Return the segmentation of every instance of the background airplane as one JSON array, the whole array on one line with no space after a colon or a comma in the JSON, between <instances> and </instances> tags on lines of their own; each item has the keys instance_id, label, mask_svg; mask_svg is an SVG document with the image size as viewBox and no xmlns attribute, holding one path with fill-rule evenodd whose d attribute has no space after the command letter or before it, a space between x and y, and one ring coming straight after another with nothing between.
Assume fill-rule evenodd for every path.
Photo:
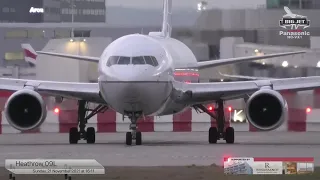
<instances>
[{"instance_id":1,"label":"background airplane","mask_svg":"<svg viewBox=\"0 0 320 180\"><path fill-rule=\"evenodd\" d=\"M284 6L284 9L287 14L282 17L296 18L305 18L306 16L299 15L297 14L293 14L291 10L286 6Z\"/></svg>"},{"instance_id":2,"label":"background airplane","mask_svg":"<svg viewBox=\"0 0 320 180\"><path fill-rule=\"evenodd\" d=\"M24 53L24 57L25 61L29 63L31 66L35 66L36 64L37 54L33 48L32 48L30 44L23 44L21 45Z\"/></svg>"},{"instance_id":3,"label":"background airplane","mask_svg":"<svg viewBox=\"0 0 320 180\"><path fill-rule=\"evenodd\" d=\"M191 107L201 112L205 112L217 121L217 127L210 127L208 138L209 143L216 143L218 139L223 139L228 143L234 143L234 129L230 127L224 128L224 101L232 99L242 98L250 96L246 105L246 115L251 124L258 129L268 131L278 128L287 119L287 103L278 91L290 89L298 91L312 89L320 87L320 77L294 78L283 79L214 83L191 83L179 82L174 79L174 74L177 69L189 72L193 70L229 64L255 60L304 53L300 52L281 53L259 56L242 57L198 62L190 49L183 43L171 37L171 20L172 0L164 0L163 23L161 32L150 32L149 35L133 34L120 37L107 46L100 57L93 57L73 55L52 52L34 51L30 45L23 45L24 51L27 58L36 59L37 54L41 54L99 63L99 74L98 83L63 82L0 78L1 90L14 91L5 104L5 114L10 125L21 131L31 130L40 126L46 118L46 106L40 94L62 98L68 98L78 100L78 127L71 128L69 134L69 141L72 145L82 139L90 143L95 143L95 129L91 127L86 129L86 124L89 119L96 114L110 108L131 119L130 132L126 132L126 144L131 145L134 139L137 146L142 144L142 136L137 127L137 121L146 116L162 116L182 112ZM215 114L207 110L203 104L217 102ZM90 102L99 104L95 109L91 110L85 107Z\"/></svg>"}]
</instances>

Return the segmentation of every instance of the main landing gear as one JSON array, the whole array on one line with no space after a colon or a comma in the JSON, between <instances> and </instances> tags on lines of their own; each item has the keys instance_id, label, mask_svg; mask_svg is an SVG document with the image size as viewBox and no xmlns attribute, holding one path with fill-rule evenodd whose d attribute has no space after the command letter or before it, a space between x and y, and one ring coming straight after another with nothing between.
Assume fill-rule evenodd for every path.
<instances>
[{"instance_id":1,"label":"main landing gear","mask_svg":"<svg viewBox=\"0 0 320 180\"><path fill-rule=\"evenodd\" d=\"M131 113L127 113L131 122L129 129L130 127L131 132L127 132L126 135L126 145L132 145L132 140L135 140L136 145L141 145L142 143L142 133L138 131L137 130L137 121L140 116L141 118L142 112L129 112Z\"/></svg>"},{"instance_id":2,"label":"main landing gear","mask_svg":"<svg viewBox=\"0 0 320 180\"><path fill-rule=\"evenodd\" d=\"M86 131L85 128L88 120L92 117L98 113L102 113L109 108L103 105L99 105L95 108L94 109L90 109L88 108L88 104L87 102L83 100L79 100L78 103L78 119L79 131L77 127L74 127L70 128L69 135L69 143L72 144L77 144L79 140L84 139L82 140L86 140L88 144L92 144L95 143L95 129L92 127L88 127ZM88 115L87 114L88 111L91 111Z\"/></svg>"},{"instance_id":3,"label":"main landing gear","mask_svg":"<svg viewBox=\"0 0 320 180\"><path fill-rule=\"evenodd\" d=\"M223 100L218 100L217 103L217 109L215 109L216 115L215 115L206 108L205 106L201 105L196 105L196 110L199 109L206 113L216 120L217 124L217 127L210 127L209 130L209 137L208 135L209 143L212 144L217 143L217 140L223 139L229 144L233 144L234 142L235 137L234 136L234 128L230 127L225 128L224 126L225 124L224 107Z\"/></svg>"}]
</instances>

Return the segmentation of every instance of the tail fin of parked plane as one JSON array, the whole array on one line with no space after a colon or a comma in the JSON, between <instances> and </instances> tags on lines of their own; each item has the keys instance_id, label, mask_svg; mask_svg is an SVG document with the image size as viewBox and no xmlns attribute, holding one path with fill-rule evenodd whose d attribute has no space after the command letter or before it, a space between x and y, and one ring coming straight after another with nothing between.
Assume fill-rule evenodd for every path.
<instances>
[{"instance_id":1,"label":"tail fin of parked plane","mask_svg":"<svg viewBox=\"0 0 320 180\"><path fill-rule=\"evenodd\" d=\"M24 57L25 61L32 64L32 65L36 65L36 59L38 55L36 51L34 50L30 44L21 44L22 50L23 48Z\"/></svg>"}]
</instances>

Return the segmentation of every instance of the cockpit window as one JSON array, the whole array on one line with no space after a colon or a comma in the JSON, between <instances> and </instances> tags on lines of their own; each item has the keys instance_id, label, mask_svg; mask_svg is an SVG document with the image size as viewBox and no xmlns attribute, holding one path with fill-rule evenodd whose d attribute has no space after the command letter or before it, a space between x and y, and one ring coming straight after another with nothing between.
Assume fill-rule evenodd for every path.
<instances>
[{"instance_id":1,"label":"cockpit window","mask_svg":"<svg viewBox=\"0 0 320 180\"><path fill-rule=\"evenodd\" d=\"M144 60L143 56L138 56L140 57L132 57L132 64L136 65L139 64L145 64L145 60Z\"/></svg>"},{"instance_id":2,"label":"cockpit window","mask_svg":"<svg viewBox=\"0 0 320 180\"><path fill-rule=\"evenodd\" d=\"M117 64L127 65L130 64L130 57L120 57Z\"/></svg>"},{"instance_id":3,"label":"cockpit window","mask_svg":"<svg viewBox=\"0 0 320 180\"><path fill-rule=\"evenodd\" d=\"M111 65L117 64L119 57L120 56L111 56L108 61L107 64L108 67L113 66Z\"/></svg>"},{"instance_id":4,"label":"cockpit window","mask_svg":"<svg viewBox=\"0 0 320 180\"><path fill-rule=\"evenodd\" d=\"M120 56L111 56L108 61L107 64L108 68L109 67L116 64L121 65L130 65L128 64L138 65L147 64L155 67L158 66L158 63L155 57L153 56L138 56L134 57Z\"/></svg>"},{"instance_id":5,"label":"cockpit window","mask_svg":"<svg viewBox=\"0 0 320 180\"><path fill-rule=\"evenodd\" d=\"M158 66L158 63L155 57L151 56L144 56L144 57L146 64L147 64L151 65L155 67Z\"/></svg>"},{"instance_id":6,"label":"cockpit window","mask_svg":"<svg viewBox=\"0 0 320 180\"><path fill-rule=\"evenodd\" d=\"M158 62L156 58L152 56L151 57L153 61L154 65L154 66L158 66Z\"/></svg>"},{"instance_id":7,"label":"cockpit window","mask_svg":"<svg viewBox=\"0 0 320 180\"><path fill-rule=\"evenodd\" d=\"M152 58L149 56L144 56L144 57L146 64L150 64L148 65L154 66L154 64Z\"/></svg>"}]
</instances>

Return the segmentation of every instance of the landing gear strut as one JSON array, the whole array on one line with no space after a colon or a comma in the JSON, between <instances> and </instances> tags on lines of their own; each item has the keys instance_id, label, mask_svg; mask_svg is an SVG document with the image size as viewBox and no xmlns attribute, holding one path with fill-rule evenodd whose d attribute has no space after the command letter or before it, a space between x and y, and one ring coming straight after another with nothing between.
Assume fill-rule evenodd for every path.
<instances>
[{"instance_id":1,"label":"landing gear strut","mask_svg":"<svg viewBox=\"0 0 320 180\"><path fill-rule=\"evenodd\" d=\"M209 143L212 144L217 143L217 140L223 139L229 144L233 144L234 142L234 128L230 127L227 127L225 130L224 124L225 126L225 122L224 107L223 100L218 100L217 103L217 109L215 109L216 115L209 111L205 106L201 105L196 105L195 107L196 109L200 109L204 112L211 116L214 120L215 119L217 123L217 127L210 127L209 130L209 137L208 135Z\"/></svg>"},{"instance_id":2,"label":"landing gear strut","mask_svg":"<svg viewBox=\"0 0 320 180\"><path fill-rule=\"evenodd\" d=\"M143 114L139 112L130 112L132 113L128 113L129 119L130 117L131 123L129 128L131 131L132 132L127 132L126 135L126 145L132 145L132 140L135 140L136 145L141 145L142 143L142 133L138 131L137 130L137 122L138 118Z\"/></svg>"},{"instance_id":3,"label":"landing gear strut","mask_svg":"<svg viewBox=\"0 0 320 180\"><path fill-rule=\"evenodd\" d=\"M99 105L95 108L94 109L90 109L88 108L88 104L87 102L83 100L79 100L78 103L78 121L79 131L77 127L74 127L70 128L69 135L69 143L72 144L77 144L79 140L84 139L82 140L86 140L88 144L92 144L95 143L95 129L92 127L88 127L87 130L85 130L87 122L89 119L98 113L101 113L108 109L107 107L103 105ZM87 114L88 111L91 111L88 115Z\"/></svg>"}]
</instances>

